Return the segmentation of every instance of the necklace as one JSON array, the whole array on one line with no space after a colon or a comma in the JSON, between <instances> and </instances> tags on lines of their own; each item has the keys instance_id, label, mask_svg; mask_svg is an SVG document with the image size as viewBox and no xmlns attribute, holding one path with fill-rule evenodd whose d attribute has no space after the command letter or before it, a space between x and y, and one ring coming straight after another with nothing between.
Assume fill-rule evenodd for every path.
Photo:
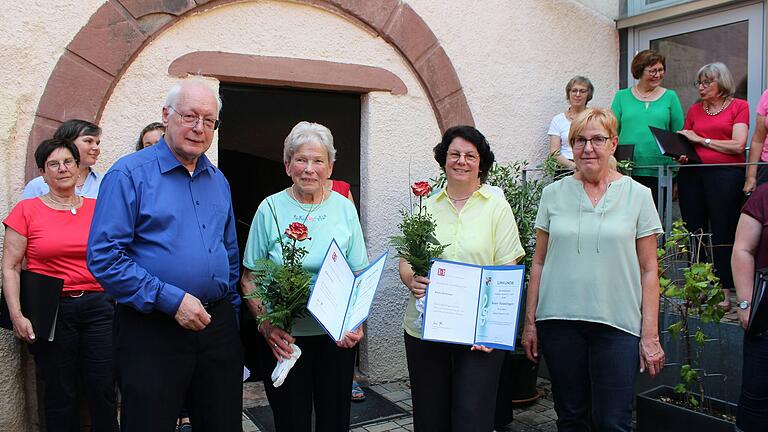
<instances>
[{"instance_id":1,"label":"necklace","mask_svg":"<svg viewBox=\"0 0 768 432\"><path fill-rule=\"evenodd\" d=\"M655 87L651 89L651 90L647 92L643 92L640 90L638 85L635 85L635 91L639 97L640 99L645 100L649 99L656 91L658 87Z\"/></svg>"},{"instance_id":2,"label":"necklace","mask_svg":"<svg viewBox=\"0 0 768 432\"><path fill-rule=\"evenodd\" d=\"M482 186L478 185L475 190L465 197L463 198L455 198L451 196L448 192L446 187L446 194L451 201L455 203L463 202L468 200L474 193L477 190Z\"/></svg>"},{"instance_id":3,"label":"necklace","mask_svg":"<svg viewBox=\"0 0 768 432\"><path fill-rule=\"evenodd\" d=\"M321 188L321 200L317 203L311 203L309 209L308 208L303 222L301 222L305 224L311 213L313 211L320 205L324 202L325 198L325 188ZM293 200L296 205L303 210L304 208L303 203L299 202L296 198L293 189L292 185L288 190L288 194Z\"/></svg>"},{"instance_id":4,"label":"necklace","mask_svg":"<svg viewBox=\"0 0 768 432\"><path fill-rule=\"evenodd\" d=\"M81 197L76 195L74 203L68 203L60 202L54 199L50 193L42 196L51 202L59 206L65 207L69 207L69 210L72 215L77 215L77 207L80 203Z\"/></svg>"},{"instance_id":5,"label":"necklace","mask_svg":"<svg viewBox=\"0 0 768 432\"><path fill-rule=\"evenodd\" d=\"M710 105L708 102L704 102L703 105L704 110L707 114L711 116L715 116L722 112L726 107L730 104L731 100L730 98L725 98L721 106L718 110L714 112L710 112L709 107L710 109Z\"/></svg>"}]
</instances>

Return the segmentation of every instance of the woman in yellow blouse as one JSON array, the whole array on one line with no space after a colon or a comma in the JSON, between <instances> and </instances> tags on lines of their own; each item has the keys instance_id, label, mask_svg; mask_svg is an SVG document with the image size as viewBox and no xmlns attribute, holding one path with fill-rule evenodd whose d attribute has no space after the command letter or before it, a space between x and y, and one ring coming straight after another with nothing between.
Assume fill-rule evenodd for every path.
<instances>
[{"instance_id":1,"label":"woman in yellow blouse","mask_svg":"<svg viewBox=\"0 0 768 432\"><path fill-rule=\"evenodd\" d=\"M415 305L416 299L424 297L429 280L425 277L415 276L408 262L400 261L400 276L410 293L404 321L406 351L414 412L414 431L492 431L497 389L504 353L480 345L468 346L421 340L420 317ZM446 187L426 200L426 208L436 222L435 236L440 244L448 245L440 259L480 265L513 265L524 255L511 206L484 183L495 158L485 137L472 126L457 126L447 130L434 150L435 159L446 174Z\"/></svg>"}]
</instances>

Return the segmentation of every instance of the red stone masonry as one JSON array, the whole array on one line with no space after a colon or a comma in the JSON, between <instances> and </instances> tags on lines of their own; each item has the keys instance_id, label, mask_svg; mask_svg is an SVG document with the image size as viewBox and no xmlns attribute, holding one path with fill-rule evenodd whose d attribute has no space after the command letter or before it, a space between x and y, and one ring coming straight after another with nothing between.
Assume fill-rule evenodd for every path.
<instances>
[{"instance_id":1,"label":"red stone masonry","mask_svg":"<svg viewBox=\"0 0 768 432\"><path fill-rule=\"evenodd\" d=\"M115 86L132 61L152 39L187 15L240 0L108 0L91 17L69 44L52 72L38 106L27 147L26 178L30 179L38 174L32 156L38 143L51 135L56 126L66 119L79 118L97 122ZM415 72L426 92L442 131L456 124L475 124L456 72L446 53L429 27L411 7L399 0L296 0L334 11L350 20L361 24L380 36L400 52ZM384 90L403 95L407 90L401 80L392 74L379 68L365 69L366 74L371 73L373 80L353 76L367 66L320 62L304 64L323 70L330 68L343 74L339 82L327 83L310 72L302 76L293 74L291 66L280 59L250 56L260 61L282 66L281 75L270 75L245 68L249 76L229 76L233 68L221 72L227 64L206 64L203 68L224 81L334 89L363 93ZM168 70L173 74L181 74L190 61L200 62L207 54L197 53L198 57L177 59ZM227 58L225 52L208 57L218 62Z\"/></svg>"}]
</instances>

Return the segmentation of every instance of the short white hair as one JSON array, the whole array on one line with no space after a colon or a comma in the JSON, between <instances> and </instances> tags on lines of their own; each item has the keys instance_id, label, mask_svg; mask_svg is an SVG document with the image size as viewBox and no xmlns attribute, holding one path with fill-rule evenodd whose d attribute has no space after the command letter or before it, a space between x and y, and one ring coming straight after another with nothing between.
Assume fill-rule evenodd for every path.
<instances>
[{"instance_id":1,"label":"short white hair","mask_svg":"<svg viewBox=\"0 0 768 432\"><path fill-rule=\"evenodd\" d=\"M164 107L174 106L175 107L182 90L186 87L197 86L201 86L207 88L215 98L217 105L217 118L222 108L222 101L218 93L213 90L210 86L203 78L194 76L194 77L187 78L175 84L169 91L166 97Z\"/></svg>"},{"instance_id":2,"label":"short white hair","mask_svg":"<svg viewBox=\"0 0 768 432\"><path fill-rule=\"evenodd\" d=\"M284 141L284 150L283 155L285 164L290 162L295 152L300 146L310 143L318 143L324 146L328 156L329 162L335 162L336 149L335 149L331 132L326 126L317 123L302 121L295 125Z\"/></svg>"}]
</instances>

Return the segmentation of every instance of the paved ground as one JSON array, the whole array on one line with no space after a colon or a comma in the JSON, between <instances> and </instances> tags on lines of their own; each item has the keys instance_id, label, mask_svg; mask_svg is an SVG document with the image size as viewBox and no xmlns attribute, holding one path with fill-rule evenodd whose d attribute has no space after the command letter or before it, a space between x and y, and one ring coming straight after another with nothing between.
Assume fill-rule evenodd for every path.
<instances>
[{"instance_id":1,"label":"paved ground","mask_svg":"<svg viewBox=\"0 0 768 432\"><path fill-rule=\"evenodd\" d=\"M532 405L514 410L514 422L501 429L497 432L552 432L556 431L555 421L556 417L551 398L550 385L547 380L539 378L538 387L544 396ZM386 384L371 386L374 390L407 411L412 412L410 389L407 382L395 382ZM354 429L351 432L367 432L412 431L413 417L409 416L398 420L381 422ZM246 383L244 387L244 394L243 401L245 408L267 404L261 383ZM243 432L259 432L258 428L243 413Z\"/></svg>"}]
</instances>

